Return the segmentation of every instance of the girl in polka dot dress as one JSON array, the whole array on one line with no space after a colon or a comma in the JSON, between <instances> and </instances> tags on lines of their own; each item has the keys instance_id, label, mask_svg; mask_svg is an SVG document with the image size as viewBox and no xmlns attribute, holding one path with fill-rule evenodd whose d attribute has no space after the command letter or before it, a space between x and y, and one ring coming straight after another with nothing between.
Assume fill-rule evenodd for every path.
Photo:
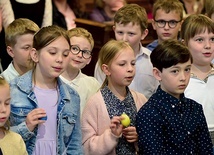
<instances>
[{"instance_id":1,"label":"girl in polka dot dress","mask_svg":"<svg viewBox=\"0 0 214 155\"><path fill-rule=\"evenodd\" d=\"M83 111L82 118L82 124L83 143L85 155L135 155L137 148L137 141L138 137L135 126L135 121L137 112L140 108L147 100L144 95L129 89L128 86L132 81L134 77L135 73L135 57L133 49L129 46L127 42L121 41L112 40L105 44L102 48L99 53L99 59L98 61L103 71L106 75L106 78L101 88L95 95L90 98L85 107ZM131 120L131 124L125 128L120 122L125 118L120 115L124 112L129 116Z\"/></svg>"},{"instance_id":2,"label":"girl in polka dot dress","mask_svg":"<svg viewBox=\"0 0 214 155\"><path fill-rule=\"evenodd\" d=\"M186 98L184 95L184 91L188 84L190 78L192 59L191 55L187 47L178 41L170 39L158 45L150 55L153 66L153 75L161 82L155 94L153 94L145 105L138 112L136 120L136 127L138 135L138 140L139 154L148 155L154 154L155 155L167 155L171 154L175 155L198 154L203 154L210 155L213 153L212 144L202 106L198 103L191 99Z\"/></svg>"}]
</instances>

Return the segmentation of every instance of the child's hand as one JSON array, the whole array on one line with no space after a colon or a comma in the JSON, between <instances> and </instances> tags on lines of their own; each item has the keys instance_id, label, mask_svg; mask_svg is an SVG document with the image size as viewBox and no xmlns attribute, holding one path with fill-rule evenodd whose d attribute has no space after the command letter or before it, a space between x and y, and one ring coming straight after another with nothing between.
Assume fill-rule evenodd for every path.
<instances>
[{"instance_id":1,"label":"child's hand","mask_svg":"<svg viewBox=\"0 0 214 155\"><path fill-rule=\"evenodd\" d=\"M125 137L128 142L133 143L131 142L136 142L138 139L138 135L136 131L136 128L134 126L130 126L126 128L124 128L122 132L124 137Z\"/></svg>"},{"instance_id":2,"label":"child's hand","mask_svg":"<svg viewBox=\"0 0 214 155\"><path fill-rule=\"evenodd\" d=\"M46 114L45 110L40 108L37 108L33 110L29 113L28 114L26 118L26 124L27 126L30 131L33 131L36 126L36 125L46 122L43 120L38 119L46 116Z\"/></svg>"},{"instance_id":3,"label":"child's hand","mask_svg":"<svg viewBox=\"0 0 214 155\"><path fill-rule=\"evenodd\" d=\"M116 136L120 136L122 132L123 128L122 124L119 122L121 121L121 117L119 116L114 116L111 120L110 128L112 133Z\"/></svg>"}]
</instances>

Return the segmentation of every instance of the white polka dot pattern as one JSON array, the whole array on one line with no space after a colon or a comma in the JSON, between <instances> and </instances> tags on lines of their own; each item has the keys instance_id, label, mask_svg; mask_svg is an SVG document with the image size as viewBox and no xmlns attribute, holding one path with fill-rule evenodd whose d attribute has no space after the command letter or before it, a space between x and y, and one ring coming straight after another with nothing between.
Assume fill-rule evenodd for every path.
<instances>
[{"instance_id":1,"label":"white polka dot pattern","mask_svg":"<svg viewBox=\"0 0 214 155\"><path fill-rule=\"evenodd\" d=\"M136 122L136 127L138 134L139 138L138 143L140 154L146 154L150 155L153 154L157 155L160 154L166 155L171 154L175 155L192 154L207 154L205 155L213 154L212 143L210 138L208 129L202 107L201 105L191 99L185 98L183 94L181 95L181 99L179 100L176 98L163 91L159 87L157 91L139 111L137 115Z\"/></svg>"}]
</instances>

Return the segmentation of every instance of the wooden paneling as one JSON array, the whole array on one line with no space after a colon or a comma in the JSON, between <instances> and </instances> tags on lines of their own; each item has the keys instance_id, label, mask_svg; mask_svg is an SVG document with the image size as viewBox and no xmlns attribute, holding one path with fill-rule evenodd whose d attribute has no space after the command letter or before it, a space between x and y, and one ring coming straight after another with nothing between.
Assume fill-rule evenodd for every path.
<instances>
[{"instance_id":1,"label":"wooden paneling","mask_svg":"<svg viewBox=\"0 0 214 155\"><path fill-rule=\"evenodd\" d=\"M152 12L152 7L155 0L126 0L128 4L129 3L135 3L145 8L147 12L148 13ZM80 0L80 4L82 5L82 10L83 10L89 13L91 12L94 6L94 0Z\"/></svg>"}]
</instances>

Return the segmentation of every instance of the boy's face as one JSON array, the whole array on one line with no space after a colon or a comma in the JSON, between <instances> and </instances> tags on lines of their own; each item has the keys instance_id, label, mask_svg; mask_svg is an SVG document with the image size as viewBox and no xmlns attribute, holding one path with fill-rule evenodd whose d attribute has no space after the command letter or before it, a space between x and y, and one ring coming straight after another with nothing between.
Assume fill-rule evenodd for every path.
<instances>
[{"instance_id":1,"label":"boy's face","mask_svg":"<svg viewBox=\"0 0 214 155\"><path fill-rule=\"evenodd\" d=\"M30 60L31 60L30 56L30 52L32 48L33 42L33 34L23 34L25 35L21 35L16 38L17 42L16 43L13 47L8 46L7 49L8 54L13 58L13 62L15 69L19 72L23 72L23 73L29 70L30 64Z\"/></svg>"},{"instance_id":2,"label":"boy's face","mask_svg":"<svg viewBox=\"0 0 214 155\"><path fill-rule=\"evenodd\" d=\"M180 93L181 95L185 90L189 82L191 72L191 62L190 60L184 63L179 63L175 65L168 68L163 68L162 72L161 72L156 68L153 69L154 75L160 82L161 89L175 97L178 98L180 97Z\"/></svg>"},{"instance_id":3,"label":"boy's face","mask_svg":"<svg viewBox=\"0 0 214 155\"><path fill-rule=\"evenodd\" d=\"M135 53L138 53L139 51L139 46L141 42L141 40L143 40L147 35L147 31L145 30L142 34L140 25L135 24L134 26L132 22L131 22L127 24L126 25L118 23L115 23L115 26L113 27L115 34L116 41L117 40L122 40L128 42L129 44L133 49Z\"/></svg>"},{"instance_id":4,"label":"boy's face","mask_svg":"<svg viewBox=\"0 0 214 155\"><path fill-rule=\"evenodd\" d=\"M177 39L178 33L181 27L181 22L179 22L177 21L181 21L179 13L176 13L176 11L172 11L168 13L161 9L159 9L158 11L157 9L156 15L152 21L153 29L157 31L156 32L158 36L158 42L160 43L164 41L164 40L173 39ZM163 27L162 28L158 26L158 23L156 21L172 21L178 22L175 27L174 28L170 28L168 22L165 23L167 24Z\"/></svg>"},{"instance_id":5,"label":"boy's face","mask_svg":"<svg viewBox=\"0 0 214 155\"><path fill-rule=\"evenodd\" d=\"M89 64L91 60L91 56L90 58L84 58L83 55L82 51L81 51L77 54L73 54L71 51L70 58L71 58L69 66L73 68L78 69L78 70L83 68L88 64ZM92 48L90 42L84 37L75 37L75 36L70 38L71 45L74 46L72 45L78 46L78 47L80 50L85 50L92 51Z\"/></svg>"},{"instance_id":6,"label":"boy's face","mask_svg":"<svg viewBox=\"0 0 214 155\"><path fill-rule=\"evenodd\" d=\"M208 33L207 29L206 31L200 34L195 35L195 36L188 41L188 47L193 58L193 64L199 65L203 64L204 65L210 65L211 62L214 58L214 33Z\"/></svg>"},{"instance_id":7,"label":"boy's face","mask_svg":"<svg viewBox=\"0 0 214 155\"><path fill-rule=\"evenodd\" d=\"M4 125L9 117L10 113L10 90L9 85L1 85L0 88L0 95L1 93L0 98L0 127L4 126Z\"/></svg>"}]
</instances>

